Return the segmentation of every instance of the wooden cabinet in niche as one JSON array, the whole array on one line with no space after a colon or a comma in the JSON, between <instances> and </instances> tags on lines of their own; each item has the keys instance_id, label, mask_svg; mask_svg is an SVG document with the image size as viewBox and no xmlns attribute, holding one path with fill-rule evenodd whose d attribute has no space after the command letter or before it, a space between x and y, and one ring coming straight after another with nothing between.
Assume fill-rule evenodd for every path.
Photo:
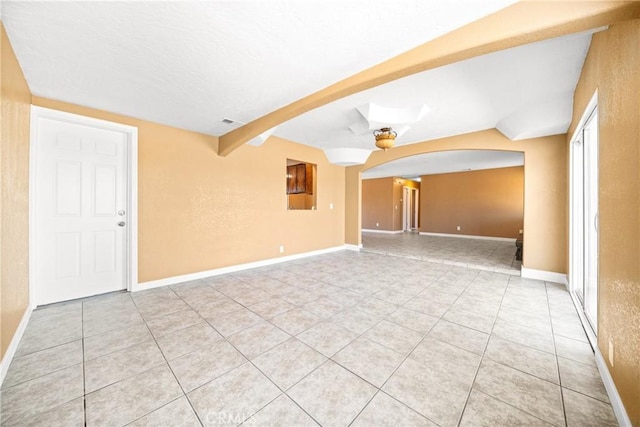
<instances>
[{"instance_id":1,"label":"wooden cabinet in niche","mask_svg":"<svg viewBox=\"0 0 640 427\"><path fill-rule=\"evenodd\" d=\"M316 179L317 169L315 164L305 162L291 159L287 159L286 187L287 201L287 209L292 210L316 210L316 192L317 181Z\"/></svg>"},{"instance_id":2,"label":"wooden cabinet in niche","mask_svg":"<svg viewBox=\"0 0 640 427\"><path fill-rule=\"evenodd\" d=\"M299 164L287 166L287 194L313 194L313 165L306 163L301 163Z\"/></svg>"}]
</instances>

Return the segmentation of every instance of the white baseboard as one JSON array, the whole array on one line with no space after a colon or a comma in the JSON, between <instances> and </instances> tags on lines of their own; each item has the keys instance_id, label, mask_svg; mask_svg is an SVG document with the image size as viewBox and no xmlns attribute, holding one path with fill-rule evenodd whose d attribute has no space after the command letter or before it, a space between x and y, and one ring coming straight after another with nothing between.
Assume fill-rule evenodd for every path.
<instances>
[{"instance_id":1,"label":"white baseboard","mask_svg":"<svg viewBox=\"0 0 640 427\"><path fill-rule=\"evenodd\" d=\"M580 303L575 294L570 292L570 295L591 346L594 351L595 359L597 367L606 390L613 410L618 422L619 426L624 427L632 427L632 425L625 408L606 363L597 343L597 338L591 329L589 324L584 314Z\"/></svg>"},{"instance_id":2,"label":"white baseboard","mask_svg":"<svg viewBox=\"0 0 640 427\"><path fill-rule=\"evenodd\" d=\"M521 277L526 278L558 283L562 284L566 286L567 284L567 275L562 273L553 272L533 269L522 267L521 270Z\"/></svg>"},{"instance_id":3,"label":"white baseboard","mask_svg":"<svg viewBox=\"0 0 640 427\"><path fill-rule=\"evenodd\" d=\"M495 241L502 241L515 243L516 239L514 238L497 237L483 236L472 235L456 234L439 233L427 232L420 232L419 235L424 235L442 237L455 237L460 238L475 239Z\"/></svg>"},{"instance_id":4,"label":"white baseboard","mask_svg":"<svg viewBox=\"0 0 640 427\"><path fill-rule=\"evenodd\" d=\"M170 277L146 282L139 283L132 288L132 292L150 289L204 278L266 266L303 258L349 249L347 246L355 246L353 245L343 245L334 247L286 256L242 264L225 267L177 276Z\"/></svg>"},{"instance_id":5,"label":"white baseboard","mask_svg":"<svg viewBox=\"0 0 640 427\"><path fill-rule=\"evenodd\" d=\"M594 350L596 363L602 379L618 423L622 427L632 427L632 425L617 389L608 369L604 358L596 344Z\"/></svg>"},{"instance_id":6,"label":"white baseboard","mask_svg":"<svg viewBox=\"0 0 640 427\"><path fill-rule=\"evenodd\" d=\"M354 251L360 251L360 249L364 246L361 244L357 245L351 244L345 244L344 247L344 249Z\"/></svg>"},{"instance_id":7,"label":"white baseboard","mask_svg":"<svg viewBox=\"0 0 640 427\"><path fill-rule=\"evenodd\" d=\"M23 336L30 318L33 308L30 304L26 309L20 322L13 336L5 354L0 363L0 385L2 384L8 371L10 365L17 350L19 344Z\"/></svg>"},{"instance_id":8,"label":"white baseboard","mask_svg":"<svg viewBox=\"0 0 640 427\"><path fill-rule=\"evenodd\" d=\"M365 232L374 233L393 234L399 234L404 232L403 230L399 230L391 231L387 230L371 229L363 229L360 231Z\"/></svg>"}]
</instances>

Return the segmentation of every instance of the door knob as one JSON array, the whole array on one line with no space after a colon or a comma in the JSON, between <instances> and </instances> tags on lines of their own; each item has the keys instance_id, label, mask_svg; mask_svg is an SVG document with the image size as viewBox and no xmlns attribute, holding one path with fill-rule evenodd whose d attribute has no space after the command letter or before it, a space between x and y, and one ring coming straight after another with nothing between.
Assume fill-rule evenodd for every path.
<instances>
[{"instance_id":1,"label":"door knob","mask_svg":"<svg viewBox=\"0 0 640 427\"><path fill-rule=\"evenodd\" d=\"M119 222L116 224L121 227L124 227L125 226L125 222L123 221Z\"/></svg>"}]
</instances>

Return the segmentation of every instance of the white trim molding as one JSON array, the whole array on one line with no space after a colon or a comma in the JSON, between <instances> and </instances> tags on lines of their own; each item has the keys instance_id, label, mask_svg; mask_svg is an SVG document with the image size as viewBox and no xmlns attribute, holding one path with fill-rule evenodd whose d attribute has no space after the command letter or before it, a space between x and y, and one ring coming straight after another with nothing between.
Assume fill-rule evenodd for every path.
<instances>
[{"instance_id":1,"label":"white trim molding","mask_svg":"<svg viewBox=\"0 0 640 427\"><path fill-rule=\"evenodd\" d=\"M30 303L24 313L20 322L0 363L0 386L4 381L9 367L16 353L18 346L23 336L31 316L33 309Z\"/></svg>"},{"instance_id":2,"label":"white trim molding","mask_svg":"<svg viewBox=\"0 0 640 427\"><path fill-rule=\"evenodd\" d=\"M351 244L345 244L344 247L345 250L357 251L361 251L359 250L364 246L361 244L357 245Z\"/></svg>"},{"instance_id":3,"label":"white trim molding","mask_svg":"<svg viewBox=\"0 0 640 427\"><path fill-rule=\"evenodd\" d=\"M289 261L339 251L349 249L347 246L356 246L354 245L343 245L334 247L281 257L268 259L242 264L235 265L204 271L177 276L174 276L156 280L139 283L131 290L133 292L171 285L199 279L261 267L272 265Z\"/></svg>"},{"instance_id":4,"label":"white trim molding","mask_svg":"<svg viewBox=\"0 0 640 427\"><path fill-rule=\"evenodd\" d=\"M516 238L495 237L485 236L470 235L458 234L436 233L432 232L421 232L418 234L428 236L447 237L451 237L471 239L475 239L495 241L500 241L511 242L515 243Z\"/></svg>"},{"instance_id":5,"label":"white trim molding","mask_svg":"<svg viewBox=\"0 0 640 427\"><path fill-rule=\"evenodd\" d=\"M388 230L368 229L363 229L360 231L365 232L373 233L392 234L399 234L405 232L402 230L396 230L392 231Z\"/></svg>"},{"instance_id":6,"label":"white trim molding","mask_svg":"<svg viewBox=\"0 0 640 427\"><path fill-rule=\"evenodd\" d=\"M593 332L587 319L582 309L580 302L576 297L575 293L569 292L570 296L575 307L579 318L590 344L594 352L595 362L608 395L613 410L618 422L621 427L633 427L627 413L604 358L598 346L597 338Z\"/></svg>"},{"instance_id":7,"label":"white trim molding","mask_svg":"<svg viewBox=\"0 0 640 427\"><path fill-rule=\"evenodd\" d=\"M521 277L526 278L544 281L558 283L562 284L566 286L568 282L567 281L567 275L562 273L553 272L541 270L531 269L523 267L521 269Z\"/></svg>"}]
</instances>

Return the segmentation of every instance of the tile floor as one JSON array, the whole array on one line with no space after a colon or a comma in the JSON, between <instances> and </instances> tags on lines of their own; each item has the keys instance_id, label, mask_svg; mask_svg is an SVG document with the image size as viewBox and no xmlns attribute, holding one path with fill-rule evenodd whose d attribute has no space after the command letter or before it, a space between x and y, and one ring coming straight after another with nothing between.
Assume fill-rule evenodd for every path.
<instances>
[{"instance_id":1,"label":"tile floor","mask_svg":"<svg viewBox=\"0 0 640 427\"><path fill-rule=\"evenodd\" d=\"M617 425L591 351L567 291L561 285L528 280L499 273L362 252L342 251L292 262L135 293L116 293L35 309L2 388L1 425L91 426L266 425L441 426L512 425L598 426Z\"/></svg>"},{"instance_id":2,"label":"tile floor","mask_svg":"<svg viewBox=\"0 0 640 427\"><path fill-rule=\"evenodd\" d=\"M416 232L391 234L382 233L362 232L363 251L400 256L440 263L514 275L520 275L521 262L515 259L516 246L514 242L422 235Z\"/></svg>"}]
</instances>

